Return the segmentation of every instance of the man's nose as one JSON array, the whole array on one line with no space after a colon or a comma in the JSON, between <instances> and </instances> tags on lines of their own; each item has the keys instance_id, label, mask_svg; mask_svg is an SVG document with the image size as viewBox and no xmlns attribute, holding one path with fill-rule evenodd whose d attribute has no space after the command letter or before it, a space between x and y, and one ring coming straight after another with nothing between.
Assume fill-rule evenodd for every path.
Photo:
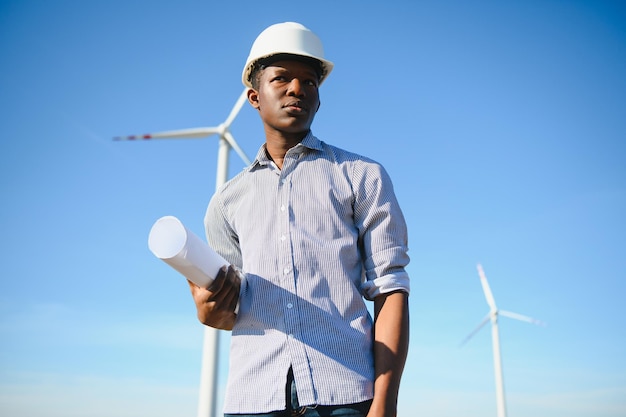
<instances>
[{"instance_id":1,"label":"man's nose","mask_svg":"<svg viewBox=\"0 0 626 417\"><path fill-rule=\"evenodd\" d=\"M304 90L302 82L297 78L293 78L289 84L288 95L292 95L295 96L300 97L305 95L305 90Z\"/></svg>"}]
</instances>

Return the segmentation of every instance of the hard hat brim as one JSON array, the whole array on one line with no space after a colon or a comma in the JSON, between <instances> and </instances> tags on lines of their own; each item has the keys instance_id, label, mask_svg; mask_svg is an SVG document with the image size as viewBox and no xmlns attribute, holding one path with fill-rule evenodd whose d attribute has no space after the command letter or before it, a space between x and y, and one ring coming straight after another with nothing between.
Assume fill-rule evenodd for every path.
<instances>
[{"instance_id":1,"label":"hard hat brim","mask_svg":"<svg viewBox=\"0 0 626 417\"><path fill-rule=\"evenodd\" d=\"M319 84L321 85L335 66L332 62L321 58L303 54L283 53L276 53L259 57L247 63L242 74L242 82L247 87L252 88L251 77L254 70L260 66L267 66L274 62L281 60L292 60L311 64L314 63L319 63L319 71L317 71L319 75Z\"/></svg>"}]
</instances>

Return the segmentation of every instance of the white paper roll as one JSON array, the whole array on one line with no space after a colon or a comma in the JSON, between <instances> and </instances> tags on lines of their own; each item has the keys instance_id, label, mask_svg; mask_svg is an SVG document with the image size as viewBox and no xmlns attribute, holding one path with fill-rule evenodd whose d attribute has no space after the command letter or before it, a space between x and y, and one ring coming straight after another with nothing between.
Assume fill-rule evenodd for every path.
<instances>
[{"instance_id":1,"label":"white paper roll","mask_svg":"<svg viewBox=\"0 0 626 417\"><path fill-rule=\"evenodd\" d=\"M173 216L164 216L156 221L149 234L148 245L153 254L168 264L192 282L200 287L207 288L213 281L222 266L229 265L227 261L213 250L200 238L184 226L180 220Z\"/></svg>"}]
</instances>

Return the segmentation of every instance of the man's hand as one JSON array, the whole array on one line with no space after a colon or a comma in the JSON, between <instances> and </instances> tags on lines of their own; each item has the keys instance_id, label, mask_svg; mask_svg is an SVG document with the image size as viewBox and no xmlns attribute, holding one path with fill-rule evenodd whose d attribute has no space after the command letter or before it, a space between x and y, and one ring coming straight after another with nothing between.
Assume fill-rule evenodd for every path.
<instances>
[{"instance_id":1,"label":"man's hand","mask_svg":"<svg viewBox=\"0 0 626 417\"><path fill-rule=\"evenodd\" d=\"M236 315L235 311L239 298L239 294L241 283L241 278L238 271L232 266L228 267L224 266L220 270L212 284L206 289L199 287L192 282L188 281L197 310L199 320L205 325L219 329L228 330L232 329L236 320Z\"/></svg>"}]
</instances>

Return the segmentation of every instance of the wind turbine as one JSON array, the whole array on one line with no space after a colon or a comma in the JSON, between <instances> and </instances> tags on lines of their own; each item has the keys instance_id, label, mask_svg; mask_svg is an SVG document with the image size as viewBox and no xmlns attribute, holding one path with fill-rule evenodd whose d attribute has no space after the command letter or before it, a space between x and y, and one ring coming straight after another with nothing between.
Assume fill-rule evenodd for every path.
<instances>
[{"instance_id":1,"label":"wind turbine","mask_svg":"<svg viewBox=\"0 0 626 417\"><path fill-rule=\"evenodd\" d=\"M227 181L229 152L232 147L245 163L249 165L251 163L249 159L237 143L230 131L230 126L240 111L247 99L247 89L244 89L225 121L217 126L184 129L144 134L114 137L113 139L117 141L130 141L160 139L181 139L188 138L192 139L208 137L214 135L219 135L219 147L217 168L216 189Z\"/></svg>"},{"instance_id":2,"label":"wind turbine","mask_svg":"<svg viewBox=\"0 0 626 417\"><path fill-rule=\"evenodd\" d=\"M230 149L234 149L246 164L250 165L250 160L236 142L230 131L231 125L243 106L247 98L247 87L242 93L224 122L214 127L206 127L167 131L146 134L114 137L116 141L128 141L158 139L201 138L219 134L219 148L217 162L216 189L227 181ZM199 392L198 417L212 417L216 416L217 369L218 363L219 330L204 325L204 333L201 378Z\"/></svg>"},{"instance_id":3,"label":"wind turbine","mask_svg":"<svg viewBox=\"0 0 626 417\"><path fill-rule=\"evenodd\" d=\"M491 321L492 327L492 339L494 367L496 387L497 413L497 417L506 417L506 409L504 389L503 376L498 325L498 316L503 316L538 325L545 325L543 322L520 314L498 309L494 298L483 270L482 266L478 263L477 267L483 290L487 303L490 308L490 311L477 327L465 338L461 344L464 344L480 330L488 321Z\"/></svg>"}]
</instances>

